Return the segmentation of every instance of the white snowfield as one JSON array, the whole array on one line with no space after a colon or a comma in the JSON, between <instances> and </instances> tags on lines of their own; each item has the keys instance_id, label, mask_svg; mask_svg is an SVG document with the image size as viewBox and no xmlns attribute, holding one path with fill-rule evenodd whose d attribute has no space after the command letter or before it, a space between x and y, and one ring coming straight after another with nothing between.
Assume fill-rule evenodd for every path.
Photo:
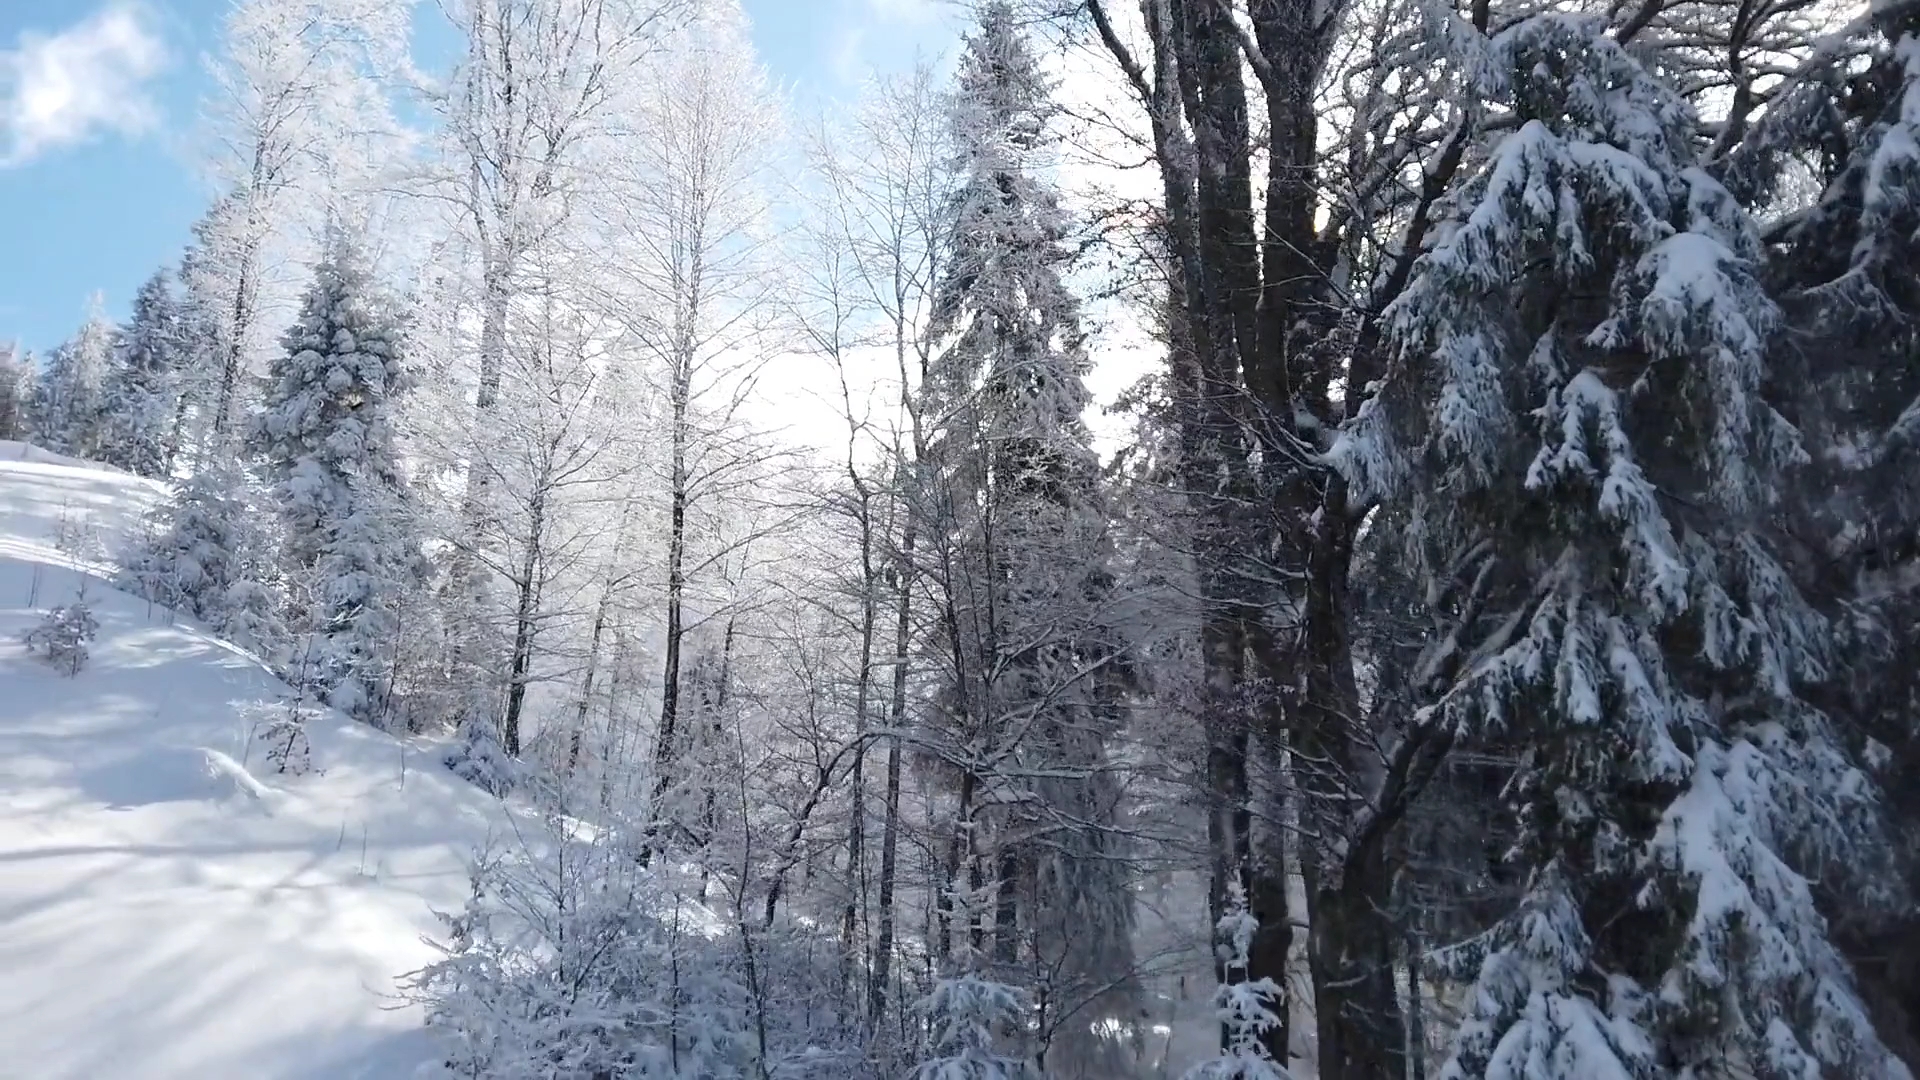
<instances>
[{"instance_id":1,"label":"white snowfield","mask_svg":"<svg viewBox=\"0 0 1920 1080\"><path fill-rule=\"evenodd\" d=\"M423 938L441 933L431 910L457 911L467 895L465 864L475 848L508 827L498 803L444 771L433 743L407 744L331 713L310 730L317 776L280 776L248 744L239 705L282 698L288 690L244 652L105 584L102 558L162 493L157 484L0 442L0 1080L368 1080L434 1075L435 1047L417 1009L401 1003L396 979L436 956ZM101 627L86 668L69 678L25 650L19 636L48 608L73 601L81 585Z\"/></svg>"}]
</instances>

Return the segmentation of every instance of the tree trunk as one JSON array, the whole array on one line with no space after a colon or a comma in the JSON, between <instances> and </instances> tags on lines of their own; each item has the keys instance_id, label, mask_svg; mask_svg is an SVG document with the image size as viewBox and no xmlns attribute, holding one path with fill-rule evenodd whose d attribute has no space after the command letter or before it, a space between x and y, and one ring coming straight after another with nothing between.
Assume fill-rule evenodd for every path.
<instances>
[{"instance_id":1,"label":"tree trunk","mask_svg":"<svg viewBox=\"0 0 1920 1080\"><path fill-rule=\"evenodd\" d=\"M997 882L994 922L995 929L994 959L1002 965L1012 965L1018 958L1018 888L1022 861L1014 845L1003 843L998 857Z\"/></svg>"},{"instance_id":2,"label":"tree trunk","mask_svg":"<svg viewBox=\"0 0 1920 1080\"><path fill-rule=\"evenodd\" d=\"M577 770L583 751L583 745L589 717L591 696L601 650L602 641L611 604L613 589L610 584L604 588L596 609L574 722L570 736L566 772L569 777Z\"/></svg>"},{"instance_id":3,"label":"tree trunk","mask_svg":"<svg viewBox=\"0 0 1920 1080\"><path fill-rule=\"evenodd\" d=\"M1406 962L1408 971L1407 1080L1426 1080L1426 1035L1423 1012L1423 982L1422 971L1423 957L1418 935L1410 933L1406 937Z\"/></svg>"},{"instance_id":4,"label":"tree trunk","mask_svg":"<svg viewBox=\"0 0 1920 1080\"><path fill-rule=\"evenodd\" d=\"M681 655L684 632L683 623L684 565L686 540L688 419L692 357L682 354L676 356L672 400L668 573L661 710L653 762L654 773L646 833L638 861L643 868L650 863L665 798L673 782L679 703Z\"/></svg>"},{"instance_id":5,"label":"tree trunk","mask_svg":"<svg viewBox=\"0 0 1920 1080\"><path fill-rule=\"evenodd\" d=\"M527 551L522 563L518 591L513 649L510 666L508 697L502 728L504 750L511 757L518 757L521 750L520 725L536 630L536 610L539 594L537 575L540 571L540 557L544 536L544 518L546 491L544 484L535 491L532 501Z\"/></svg>"},{"instance_id":6,"label":"tree trunk","mask_svg":"<svg viewBox=\"0 0 1920 1080\"><path fill-rule=\"evenodd\" d=\"M900 826L899 811L901 788L902 749L899 733L905 722L909 650L911 635L911 598L909 586L913 550L916 537L911 514L903 526L902 553L896 568L897 605L887 754L880 875L877 900L879 926L868 992L868 1021L876 1025L883 1014L891 976L895 931L895 884Z\"/></svg>"},{"instance_id":7,"label":"tree trunk","mask_svg":"<svg viewBox=\"0 0 1920 1080\"><path fill-rule=\"evenodd\" d=\"M1406 1080L1405 1029L1398 1002L1393 961L1396 931L1387 913L1391 895L1391 868L1377 844L1349 861L1339 883L1314 891L1309 953L1315 991L1320 1076L1333 1080Z\"/></svg>"}]
</instances>

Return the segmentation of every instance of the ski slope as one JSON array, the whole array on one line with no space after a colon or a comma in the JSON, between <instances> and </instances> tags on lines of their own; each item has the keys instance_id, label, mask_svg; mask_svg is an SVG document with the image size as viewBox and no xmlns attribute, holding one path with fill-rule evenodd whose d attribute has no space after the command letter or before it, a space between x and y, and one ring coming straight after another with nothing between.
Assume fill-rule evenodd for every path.
<instances>
[{"instance_id":1,"label":"ski slope","mask_svg":"<svg viewBox=\"0 0 1920 1080\"><path fill-rule=\"evenodd\" d=\"M396 978L435 957L425 938L441 931L432 909L457 911L467 895L465 864L474 849L509 826L498 803L444 771L433 743L406 744L332 713L310 730L316 775L291 778L270 771L249 746L238 705L282 697L288 690L244 652L106 585L104 558L164 493L149 481L0 442L0 1080L371 1080L434 1074L435 1048L417 1010L399 1001ZM70 602L82 587L101 627L86 668L70 678L24 650L19 637L49 607Z\"/></svg>"}]
</instances>

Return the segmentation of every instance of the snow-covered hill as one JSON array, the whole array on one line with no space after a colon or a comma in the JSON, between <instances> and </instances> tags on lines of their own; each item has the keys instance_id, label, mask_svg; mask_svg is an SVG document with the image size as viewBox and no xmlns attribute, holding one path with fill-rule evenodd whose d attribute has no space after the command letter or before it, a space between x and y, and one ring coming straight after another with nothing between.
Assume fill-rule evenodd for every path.
<instances>
[{"instance_id":1,"label":"snow-covered hill","mask_svg":"<svg viewBox=\"0 0 1920 1080\"><path fill-rule=\"evenodd\" d=\"M247 739L245 704L280 699L288 690L244 652L104 584L102 558L162 492L144 480L0 443L0 1078L7 1080L252 1080L410 1077L435 1054L417 1011L396 1000L396 977L432 959L433 909L456 910L466 895L465 860L503 824L499 805L439 767L436 746L404 743L331 714L310 726L317 775L286 777L270 771ZM86 668L69 678L26 651L19 638L50 607L71 602L82 589L101 626Z\"/></svg>"}]
</instances>

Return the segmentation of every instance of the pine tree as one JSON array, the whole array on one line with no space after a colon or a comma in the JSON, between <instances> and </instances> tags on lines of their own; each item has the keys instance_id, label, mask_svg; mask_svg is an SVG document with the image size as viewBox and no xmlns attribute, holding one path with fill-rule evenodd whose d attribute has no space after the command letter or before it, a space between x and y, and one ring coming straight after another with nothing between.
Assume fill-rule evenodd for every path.
<instances>
[{"instance_id":1,"label":"pine tree","mask_svg":"<svg viewBox=\"0 0 1920 1080\"><path fill-rule=\"evenodd\" d=\"M1789 167L1813 165L1820 188L1772 237L1771 276L1800 343L1782 402L1806 434L1813 461L1795 490L1795 535L1809 546L1798 564L1804 587L1843 600L1845 617L1836 621L1838 676L1822 699L1854 742L1867 750L1888 788L1890 812L1899 817L1906 889L1890 904L1875 904L1843 879L1825 890L1849 909L1841 927L1878 1009L1883 1033L1902 1050L1910 1067L1920 1066L1920 913L1912 904L1920 889L1920 792L1904 780L1920 768L1920 496L1920 366L1913 361L1920 344L1920 5L1885 3L1779 96L1736 166L1753 199L1786 202L1779 190Z\"/></svg>"},{"instance_id":2,"label":"pine tree","mask_svg":"<svg viewBox=\"0 0 1920 1080\"><path fill-rule=\"evenodd\" d=\"M1028 1003L1017 989L972 975L963 975L939 980L924 1005L932 1033L931 1055L913 1070L912 1080L1028 1080L1035 1075L1023 1058L1003 1052L999 1045L1007 1032L1020 1031Z\"/></svg>"},{"instance_id":3,"label":"pine tree","mask_svg":"<svg viewBox=\"0 0 1920 1080\"><path fill-rule=\"evenodd\" d=\"M1881 862L1874 793L1806 692L1833 668L1832 629L1795 589L1767 527L1785 476L1807 460L1795 429L1764 400L1781 315L1758 282L1759 237L1737 202L1691 157L1696 117L1593 19L1555 14L1529 17L1493 35L1461 65L1480 79L1474 93L1518 122L1496 137L1448 225L1389 314L1398 367L1333 453L1350 483L1408 513L1409 553L1459 622L1422 660L1436 690L1421 719L1469 738L1497 731L1525 755L1512 785L1525 828L1516 856L1532 873L1525 903L1465 952L1480 959L1475 996L1442 1077L1530 1080L1599 1076L1907 1076L1875 1034L1808 879Z\"/></svg>"},{"instance_id":4,"label":"pine tree","mask_svg":"<svg viewBox=\"0 0 1920 1080\"><path fill-rule=\"evenodd\" d=\"M103 460L141 476L164 477L173 454L180 379L186 358L187 342L178 301L173 296L169 274L163 269L147 280L136 295L131 318L121 338L118 356L104 387L102 406L104 428L100 452Z\"/></svg>"},{"instance_id":5,"label":"pine tree","mask_svg":"<svg viewBox=\"0 0 1920 1080\"><path fill-rule=\"evenodd\" d=\"M75 336L53 350L37 382L32 411L35 440L52 452L88 459L98 453L104 422L103 390L111 373L121 331L105 318L102 299L97 293L91 302L88 318Z\"/></svg>"},{"instance_id":6,"label":"pine tree","mask_svg":"<svg viewBox=\"0 0 1920 1080\"><path fill-rule=\"evenodd\" d=\"M1229 908L1215 936L1229 954L1222 965L1239 977L1226 980L1216 990L1216 1007L1224 1035L1223 1051L1216 1057L1202 1062L1185 1073L1183 1080L1289 1080L1284 1064L1274 1061L1266 1045L1267 1033L1281 1024L1275 1007L1283 1007L1280 988L1270 978L1248 979L1249 954L1257 923L1248 911L1244 895L1236 889L1230 892Z\"/></svg>"},{"instance_id":7,"label":"pine tree","mask_svg":"<svg viewBox=\"0 0 1920 1080\"><path fill-rule=\"evenodd\" d=\"M302 674L336 707L366 719L379 710L384 661L393 649L395 594L416 571L418 552L407 522L408 500L393 429L392 411L407 386L402 328L391 304L378 293L354 241L337 232L305 296L299 321L288 331L248 437L250 448L264 458L282 520L284 562L289 578L306 584L312 600L295 603L291 621L313 627L311 642L301 648Z\"/></svg>"},{"instance_id":8,"label":"pine tree","mask_svg":"<svg viewBox=\"0 0 1920 1080\"><path fill-rule=\"evenodd\" d=\"M172 498L153 511L148 538L129 552L122 569L121 585L129 591L202 622L218 634L257 649L273 658L285 641L277 611L279 576L272 562L267 533L260 527L250 479L240 463L211 461L176 486Z\"/></svg>"},{"instance_id":9,"label":"pine tree","mask_svg":"<svg viewBox=\"0 0 1920 1080\"><path fill-rule=\"evenodd\" d=\"M935 291L930 333L936 349L923 381L921 409L934 433L928 450L932 490L926 510L946 555L934 574L946 591L937 654L947 683L936 727L959 776L960 822L946 872L957 895L963 866L972 888L990 844L998 895L969 905L992 910L994 958L1003 974L1025 966L1051 980L1054 999L1074 1002L1090 1018L1124 1007L1133 914L1112 826L1120 798L1106 767L1106 741L1117 730L1125 667L1114 619L1114 584L1098 465L1082 415L1089 401L1079 303L1064 283L1067 219L1047 178L1052 88L1005 1L982 7L978 29L966 41L948 120L957 183L945 223L945 271ZM1061 1036L1071 1044L1092 1025L1076 1020ZM1061 1052L1089 1058L1096 1048L1070 1044Z\"/></svg>"},{"instance_id":10,"label":"pine tree","mask_svg":"<svg viewBox=\"0 0 1920 1080\"><path fill-rule=\"evenodd\" d=\"M24 441L28 436L31 404L34 392L33 356L11 342L0 353L0 440Z\"/></svg>"}]
</instances>

